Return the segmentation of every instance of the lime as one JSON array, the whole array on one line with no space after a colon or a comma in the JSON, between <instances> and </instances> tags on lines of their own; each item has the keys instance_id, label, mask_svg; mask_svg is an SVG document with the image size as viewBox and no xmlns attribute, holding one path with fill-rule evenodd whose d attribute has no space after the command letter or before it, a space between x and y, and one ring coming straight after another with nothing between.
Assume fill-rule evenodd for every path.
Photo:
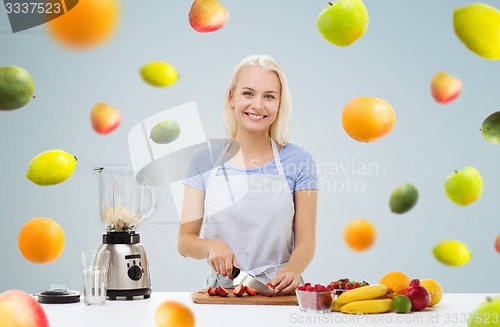
<instances>
[{"instance_id":1,"label":"lime","mask_svg":"<svg viewBox=\"0 0 500 327\"><path fill-rule=\"evenodd\" d=\"M405 183L396 188L393 192L390 198L389 205L392 212L399 214L405 213L406 212L413 208L416 203L417 203L419 194L417 188L413 184L409 183Z\"/></svg>"},{"instance_id":2,"label":"lime","mask_svg":"<svg viewBox=\"0 0 500 327\"><path fill-rule=\"evenodd\" d=\"M0 110L12 110L21 108L30 102L33 97L34 89L34 84L31 75L23 68L16 66L4 66L0 68Z\"/></svg>"},{"instance_id":3,"label":"lime","mask_svg":"<svg viewBox=\"0 0 500 327\"><path fill-rule=\"evenodd\" d=\"M179 77L179 76L175 68L170 64L165 62L159 61L151 61L145 65L140 69L140 73L144 81L154 86L159 87L167 87L175 84Z\"/></svg>"},{"instance_id":4,"label":"lime","mask_svg":"<svg viewBox=\"0 0 500 327\"><path fill-rule=\"evenodd\" d=\"M455 240L443 240L436 245L433 249L433 253L436 259L442 263L446 265L453 266L461 266L467 263L471 259L472 255L470 251L467 246L463 243L459 241Z\"/></svg>"},{"instance_id":5,"label":"lime","mask_svg":"<svg viewBox=\"0 0 500 327\"><path fill-rule=\"evenodd\" d=\"M491 114L483 121L481 129L482 135L489 143L496 144L500 144L500 111Z\"/></svg>"},{"instance_id":6,"label":"lime","mask_svg":"<svg viewBox=\"0 0 500 327\"><path fill-rule=\"evenodd\" d=\"M41 153L34 157L30 162L26 177L35 184L42 186L54 185L62 182L68 179L72 174L76 166L77 158L60 149L53 149Z\"/></svg>"},{"instance_id":7,"label":"lime","mask_svg":"<svg viewBox=\"0 0 500 327\"><path fill-rule=\"evenodd\" d=\"M453 13L453 24L455 33L460 40L466 47L477 55L484 58L494 60L500 59L500 11L493 7L483 3L476 2L463 7L456 8Z\"/></svg>"},{"instance_id":8,"label":"lime","mask_svg":"<svg viewBox=\"0 0 500 327\"><path fill-rule=\"evenodd\" d=\"M151 129L150 133L150 137L152 141L158 144L166 144L170 143L174 141L179 137L180 133L180 126L176 121L172 120L166 120L158 123Z\"/></svg>"},{"instance_id":9,"label":"lime","mask_svg":"<svg viewBox=\"0 0 500 327\"><path fill-rule=\"evenodd\" d=\"M399 313L407 313L411 310L412 304L410 298L405 295L397 295L397 296L393 298L392 305L394 312Z\"/></svg>"}]
</instances>

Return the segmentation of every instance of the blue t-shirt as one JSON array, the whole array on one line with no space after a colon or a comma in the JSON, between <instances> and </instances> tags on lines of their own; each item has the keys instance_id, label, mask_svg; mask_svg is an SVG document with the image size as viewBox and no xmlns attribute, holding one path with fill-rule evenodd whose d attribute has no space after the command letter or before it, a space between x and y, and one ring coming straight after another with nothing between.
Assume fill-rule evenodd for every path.
<instances>
[{"instance_id":1,"label":"blue t-shirt","mask_svg":"<svg viewBox=\"0 0 500 327\"><path fill-rule=\"evenodd\" d=\"M281 147L279 154L284 173L290 188L291 192L310 189L318 189L318 183L314 161L310 153L300 146L288 143L287 145ZM212 147L203 148L194 154L189 165L186 178L183 183L205 192L207 182L217 158L223 149L223 144L219 144ZM228 162L225 157L222 162L228 175L245 174L270 174L279 175L274 161L273 160L262 166L253 168L243 168L237 167ZM219 169L216 175L223 175L223 170Z\"/></svg>"}]
</instances>

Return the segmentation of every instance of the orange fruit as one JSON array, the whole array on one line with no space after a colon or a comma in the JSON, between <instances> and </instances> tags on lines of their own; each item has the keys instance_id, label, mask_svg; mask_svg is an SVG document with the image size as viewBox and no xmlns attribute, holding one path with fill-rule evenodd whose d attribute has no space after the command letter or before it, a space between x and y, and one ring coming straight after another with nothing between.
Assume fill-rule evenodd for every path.
<instances>
[{"instance_id":1,"label":"orange fruit","mask_svg":"<svg viewBox=\"0 0 500 327\"><path fill-rule=\"evenodd\" d=\"M443 289L439 282L433 279L427 278L425 279L421 279L420 281L420 285L427 289L429 292L431 296L431 301L429 305L427 306L431 307L437 304L441 301L443 294Z\"/></svg>"},{"instance_id":2,"label":"orange fruit","mask_svg":"<svg viewBox=\"0 0 500 327\"><path fill-rule=\"evenodd\" d=\"M372 223L369 220L360 218L361 219L355 219L349 222L346 226L344 230L344 239L347 246L356 251L362 251L366 250L372 246L376 238L376 230Z\"/></svg>"},{"instance_id":3,"label":"orange fruit","mask_svg":"<svg viewBox=\"0 0 500 327\"><path fill-rule=\"evenodd\" d=\"M180 326L187 327L195 327L195 320L194 315L190 308L184 304L176 301L168 300L163 302L156 308L155 315L155 320L157 327L176 327Z\"/></svg>"},{"instance_id":4,"label":"orange fruit","mask_svg":"<svg viewBox=\"0 0 500 327\"><path fill-rule=\"evenodd\" d=\"M380 279L379 284L384 284L388 289L388 296L391 298L404 293L405 289L410 285L411 279L405 274L401 272L397 271L392 271L387 273Z\"/></svg>"},{"instance_id":5,"label":"orange fruit","mask_svg":"<svg viewBox=\"0 0 500 327\"><path fill-rule=\"evenodd\" d=\"M23 226L18 236L18 243L19 249L23 256L29 261L36 264L46 264L54 262L59 258L63 251L65 243L65 237L64 232L60 225L50 218L38 217L30 220Z\"/></svg>"},{"instance_id":6,"label":"orange fruit","mask_svg":"<svg viewBox=\"0 0 500 327\"><path fill-rule=\"evenodd\" d=\"M376 141L382 138L392 131L396 121L395 113L392 107L389 103L382 99L367 97L359 97L351 100L344 108L342 114L342 124L344 129L348 135L357 141L362 142L371 142Z\"/></svg>"},{"instance_id":7,"label":"orange fruit","mask_svg":"<svg viewBox=\"0 0 500 327\"><path fill-rule=\"evenodd\" d=\"M47 27L58 41L67 46L80 49L94 47L108 41L115 31L118 21L120 9L119 0L80 0L76 6L61 16L47 23Z\"/></svg>"}]
</instances>

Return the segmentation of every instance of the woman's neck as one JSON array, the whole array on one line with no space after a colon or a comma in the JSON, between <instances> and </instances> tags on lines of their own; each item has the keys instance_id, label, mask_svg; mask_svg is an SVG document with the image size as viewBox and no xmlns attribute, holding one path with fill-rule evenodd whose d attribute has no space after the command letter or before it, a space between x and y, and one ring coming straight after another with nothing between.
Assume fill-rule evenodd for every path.
<instances>
[{"instance_id":1,"label":"woman's neck","mask_svg":"<svg viewBox=\"0 0 500 327\"><path fill-rule=\"evenodd\" d=\"M237 166L250 168L251 167L257 167L265 164L273 158L270 136L266 134L257 135L255 134L248 134L244 135L241 133L237 133L234 138L234 140L237 144L237 146L232 145L228 153L231 162Z\"/></svg>"}]
</instances>

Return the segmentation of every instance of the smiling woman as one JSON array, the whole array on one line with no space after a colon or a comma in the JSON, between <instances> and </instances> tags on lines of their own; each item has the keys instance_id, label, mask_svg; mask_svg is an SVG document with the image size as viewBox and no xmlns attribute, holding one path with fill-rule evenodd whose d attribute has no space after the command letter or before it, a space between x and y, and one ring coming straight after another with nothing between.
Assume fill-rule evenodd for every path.
<instances>
[{"instance_id":1,"label":"smiling woman","mask_svg":"<svg viewBox=\"0 0 500 327\"><path fill-rule=\"evenodd\" d=\"M206 287L233 287L232 274L233 268L237 267L266 284L271 282L278 294L292 294L301 281L301 275L312 260L315 249L315 235L317 196L317 181L312 156L300 146L288 143L288 127L291 111L290 95L285 77L279 65L270 56L250 56L237 65L225 96L223 117L230 139L220 146L202 150L193 157L185 180L184 203L181 215L178 248L180 255L201 259L207 258L211 270ZM208 173L204 174L200 168L206 166L208 162L212 163ZM204 236L200 236L204 224Z\"/></svg>"}]
</instances>

